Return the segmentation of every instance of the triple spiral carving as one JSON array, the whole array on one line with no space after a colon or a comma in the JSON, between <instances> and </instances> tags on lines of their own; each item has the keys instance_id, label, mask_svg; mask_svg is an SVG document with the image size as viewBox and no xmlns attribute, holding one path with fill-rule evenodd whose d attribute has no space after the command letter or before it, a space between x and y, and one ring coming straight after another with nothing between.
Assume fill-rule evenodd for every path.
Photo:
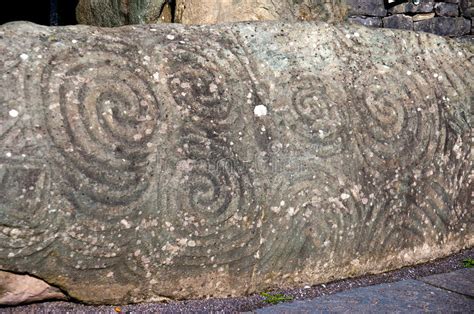
<instances>
[{"instance_id":1,"label":"triple spiral carving","mask_svg":"<svg viewBox=\"0 0 474 314\"><path fill-rule=\"evenodd\" d=\"M245 130L244 117L253 111L252 87L241 62L234 52L225 43L199 50L194 47L177 46L169 57L164 69L167 76L168 87L180 112L184 112L179 132L179 155L165 185L171 189L166 189L163 206L168 214L164 218L170 227L163 227L169 231L180 249L173 263L192 267L235 265L234 270L241 270L252 265L254 257L259 245L257 234L260 209L256 202L252 175L244 161L246 149L241 144L252 142L251 134Z\"/></svg>"},{"instance_id":2,"label":"triple spiral carving","mask_svg":"<svg viewBox=\"0 0 474 314\"><path fill-rule=\"evenodd\" d=\"M66 194L71 202L80 210L88 211L93 214L124 215L136 208L150 187L152 171L156 161L150 144L153 138L160 113L159 103L150 84L151 75L132 59L129 54L134 53L133 48L123 43L110 42L104 45L98 44L92 49L82 52L72 49L51 59L42 76L43 101L48 111L46 112L48 129L57 153L57 160L62 166L62 175L66 180Z\"/></svg>"}]
</instances>

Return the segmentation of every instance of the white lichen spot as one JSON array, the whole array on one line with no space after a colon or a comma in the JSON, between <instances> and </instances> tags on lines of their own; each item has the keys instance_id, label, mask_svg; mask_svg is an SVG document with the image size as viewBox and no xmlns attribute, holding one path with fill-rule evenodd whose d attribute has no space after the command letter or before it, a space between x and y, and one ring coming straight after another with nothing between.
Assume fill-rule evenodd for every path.
<instances>
[{"instance_id":1,"label":"white lichen spot","mask_svg":"<svg viewBox=\"0 0 474 314\"><path fill-rule=\"evenodd\" d=\"M24 61L28 60L29 56L27 54L23 53L20 55L20 59Z\"/></svg>"},{"instance_id":2,"label":"white lichen spot","mask_svg":"<svg viewBox=\"0 0 474 314\"><path fill-rule=\"evenodd\" d=\"M8 158L12 156L11 152L6 152L6 157L8 157Z\"/></svg>"},{"instance_id":3,"label":"white lichen spot","mask_svg":"<svg viewBox=\"0 0 474 314\"><path fill-rule=\"evenodd\" d=\"M409 69L406 73L409 77L412 73Z\"/></svg>"},{"instance_id":4,"label":"white lichen spot","mask_svg":"<svg viewBox=\"0 0 474 314\"><path fill-rule=\"evenodd\" d=\"M342 193L340 196L342 200L346 200L346 199L350 198L350 195L345 193Z\"/></svg>"},{"instance_id":5,"label":"white lichen spot","mask_svg":"<svg viewBox=\"0 0 474 314\"><path fill-rule=\"evenodd\" d=\"M127 220L123 219L119 222L126 228L128 229L132 226L131 225Z\"/></svg>"},{"instance_id":6,"label":"white lichen spot","mask_svg":"<svg viewBox=\"0 0 474 314\"><path fill-rule=\"evenodd\" d=\"M216 84L212 83L209 85L209 91L212 93L214 93L218 90L218 86Z\"/></svg>"},{"instance_id":7,"label":"white lichen spot","mask_svg":"<svg viewBox=\"0 0 474 314\"><path fill-rule=\"evenodd\" d=\"M108 278L109 278L113 277L114 273L112 272L108 272L106 276Z\"/></svg>"},{"instance_id":8,"label":"white lichen spot","mask_svg":"<svg viewBox=\"0 0 474 314\"><path fill-rule=\"evenodd\" d=\"M16 118L18 116L19 112L17 110L13 109L9 111L9 115L14 118Z\"/></svg>"},{"instance_id":9,"label":"white lichen spot","mask_svg":"<svg viewBox=\"0 0 474 314\"><path fill-rule=\"evenodd\" d=\"M194 240L190 240L187 242L187 246L191 247L195 247L196 246L196 242Z\"/></svg>"},{"instance_id":10,"label":"white lichen spot","mask_svg":"<svg viewBox=\"0 0 474 314\"><path fill-rule=\"evenodd\" d=\"M262 105L257 105L254 109L254 114L259 117L262 116L268 115L267 114L267 110L266 106Z\"/></svg>"},{"instance_id":11,"label":"white lichen spot","mask_svg":"<svg viewBox=\"0 0 474 314\"><path fill-rule=\"evenodd\" d=\"M283 199L280 203L280 206L285 206L285 202Z\"/></svg>"},{"instance_id":12,"label":"white lichen spot","mask_svg":"<svg viewBox=\"0 0 474 314\"><path fill-rule=\"evenodd\" d=\"M289 207L287 211L287 212L290 216L294 216L296 213L297 212L294 207Z\"/></svg>"},{"instance_id":13,"label":"white lichen spot","mask_svg":"<svg viewBox=\"0 0 474 314\"><path fill-rule=\"evenodd\" d=\"M156 72L153 74L153 78L155 81L159 81L160 77L158 72Z\"/></svg>"},{"instance_id":14,"label":"white lichen spot","mask_svg":"<svg viewBox=\"0 0 474 314\"><path fill-rule=\"evenodd\" d=\"M175 38L176 37L170 34L165 37L170 40L174 40Z\"/></svg>"},{"instance_id":15,"label":"white lichen spot","mask_svg":"<svg viewBox=\"0 0 474 314\"><path fill-rule=\"evenodd\" d=\"M76 44L78 41L75 39L74 38L71 42L74 44Z\"/></svg>"}]
</instances>

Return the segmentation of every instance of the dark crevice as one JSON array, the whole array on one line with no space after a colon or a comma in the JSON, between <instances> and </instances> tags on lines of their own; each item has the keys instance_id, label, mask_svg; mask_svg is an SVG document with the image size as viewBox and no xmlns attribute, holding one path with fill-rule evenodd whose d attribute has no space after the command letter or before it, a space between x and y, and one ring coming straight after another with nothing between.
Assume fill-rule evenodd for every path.
<instances>
[{"instance_id":1,"label":"dark crevice","mask_svg":"<svg viewBox=\"0 0 474 314\"><path fill-rule=\"evenodd\" d=\"M168 3L171 9L171 14L172 18L171 23L176 23L175 19L176 15L176 0L167 0Z\"/></svg>"},{"instance_id":2,"label":"dark crevice","mask_svg":"<svg viewBox=\"0 0 474 314\"><path fill-rule=\"evenodd\" d=\"M37 24L53 26L76 25L77 23L75 12L75 10L79 0L37 0L33 1L29 0L17 0L13 1L8 1L8 6L3 7L0 11L0 24L16 21L29 21Z\"/></svg>"},{"instance_id":3,"label":"dark crevice","mask_svg":"<svg viewBox=\"0 0 474 314\"><path fill-rule=\"evenodd\" d=\"M166 9L169 8L171 13L171 23L175 23L175 18L176 4L176 0L165 0L162 5L160 11L159 16L162 17L165 12Z\"/></svg>"}]
</instances>

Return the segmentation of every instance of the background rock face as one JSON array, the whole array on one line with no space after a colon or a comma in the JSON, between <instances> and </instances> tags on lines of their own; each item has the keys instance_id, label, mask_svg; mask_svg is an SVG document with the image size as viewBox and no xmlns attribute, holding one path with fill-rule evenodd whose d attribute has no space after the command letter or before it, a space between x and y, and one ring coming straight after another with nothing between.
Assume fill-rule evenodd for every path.
<instances>
[{"instance_id":1,"label":"background rock face","mask_svg":"<svg viewBox=\"0 0 474 314\"><path fill-rule=\"evenodd\" d=\"M347 8L344 0L281 0L277 1L271 0L176 0L176 6L177 10L176 15L176 21L185 24L211 24L227 22L264 20L306 21L310 20L331 21L342 21L346 16L347 12Z\"/></svg>"},{"instance_id":2,"label":"background rock face","mask_svg":"<svg viewBox=\"0 0 474 314\"><path fill-rule=\"evenodd\" d=\"M129 1L125 0L80 0L76 10L76 14L78 23L83 24L100 26L105 27L110 27L134 24L143 24L158 23L163 21L160 16L166 0L133 0ZM164 22L171 22L170 18L166 16L167 12L164 13Z\"/></svg>"},{"instance_id":3,"label":"background rock face","mask_svg":"<svg viewBox=\"0 0 474 314\"><path fill-rule=\"evenodd\" d=\"M112 0L81 0L77 10L78 20L81 24L104 26L115 26L164 22L175 22L185 24L214 24L230 22L263 20L340 22L345 20L371 27L379 27L412 30L433 33L444 36L458 37L462 36L467 37L473 34L474 27L472 22L473 0L447 0L441 1L421 0L416 4L409 0L393 5L381 0L177 0L173 3L163 0L132 0L128 1Z\"/></svg>"},{"instance_id":4,"label":"background rock face","mask_svg":"<svg viewBox=\"0 0 474 314\"><path fill-rule=\"evenodd\" d=\"M50 28L16 22L0 27L0 60L3 71L0 83L0 269L32 274L64 289L72 297L91 303L121 303L157 300L162 297L181 298L238 295L269 288L309 284L371 272L378 272L442 256L474 243L470 171L473 162L470 149L473 89L472 46L430 35L343 25L266 23L207 27L141 26L103 30L84 27Z\"/></svg>"}]
</instances>

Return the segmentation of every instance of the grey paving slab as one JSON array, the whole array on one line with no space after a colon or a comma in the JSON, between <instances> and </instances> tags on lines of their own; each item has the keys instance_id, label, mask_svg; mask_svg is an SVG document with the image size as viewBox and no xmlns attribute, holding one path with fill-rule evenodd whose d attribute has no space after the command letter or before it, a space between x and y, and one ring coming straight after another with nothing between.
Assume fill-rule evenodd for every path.
<instances>
[{"instance_id":1,"label":"grey paving slab","mask_svg":"<svg viewBox=\"0 0 474 314\"><path fill-rule=\"evenodd\" d=\"M312 300L292 302L264 308L256 311L256 313L337 313L343 312L360 313L402 313L425 312L448 313L458 312L467 313L473 312L474 308L474 299L460 294L438 288L417 280L406 280L398 282L354 289L332 295L320 297Z\"/></svg>"},{"instance_id":2,"label":"grey paving slab","mask_svg":"<svg viewBox=\"0 0 474 314\"><path fill-rule=\"evenodd\" d=\"M467 268L448 273L439 274L425 277L420 280L431 285L462 294L474 297L474 268Z\"/></svg>"}]
</instances>

